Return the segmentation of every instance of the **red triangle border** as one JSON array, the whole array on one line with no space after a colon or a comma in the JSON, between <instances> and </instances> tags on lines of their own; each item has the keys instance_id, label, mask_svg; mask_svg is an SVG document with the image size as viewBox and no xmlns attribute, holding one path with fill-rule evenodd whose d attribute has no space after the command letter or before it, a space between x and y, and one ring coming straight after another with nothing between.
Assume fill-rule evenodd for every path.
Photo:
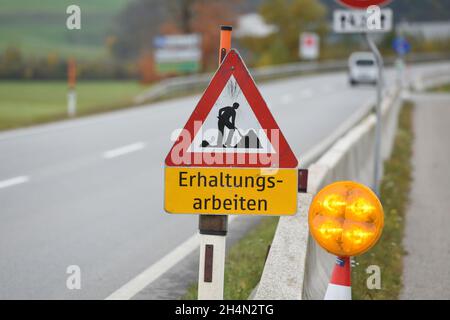
<instances>
[{"instance_id":1,"label":"red triangle border","mask_svg":"<svg viewBox=\"0 0 450 320\"><path fill-rule=\"evenodd\" d=\"M171 155L175 147L187 150L192 140L188 141L178 138L172 147L165 160L166 166L177 167L247 167L251 168L258 167L295 168L298 166L298 161L267 106L247 68L236 50L232 49L227 55L212 79L186 124L184 129L188 131L193 140L197 132L194 129L194 121L200 121L203 123L222 91L231 76L234 76L262 128L267 130L267 137L272 143L270 132L271 129L279 129L279 146L274 145L275 151L279 154L278 163L267 164L259 162L248 164L249 154L245 155L245 163L236 163L238 154L234 154L235 164L228 163L220 164L194 163L194 156L200 157L199 153L190 153L190 161L178 163L173 163Z\"/></svg>"}]
</instances>

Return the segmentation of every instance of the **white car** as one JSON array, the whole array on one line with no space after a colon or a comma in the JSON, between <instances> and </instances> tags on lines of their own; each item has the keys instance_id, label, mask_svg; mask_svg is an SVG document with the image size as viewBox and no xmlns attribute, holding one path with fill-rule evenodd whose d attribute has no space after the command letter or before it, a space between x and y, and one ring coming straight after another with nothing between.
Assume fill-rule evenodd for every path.
<instances>
[{"instance_id":1,"label":"white car","mask_svg":"<svg viewBox=\"0 0 450 320\"><path fill-rule=\"evenodd\" d=\"M362 83L375 84L378 82L378 72L377 63L374 55L370 52L354 52L350 57L348 62L349 66L349 81L352 86Z\"/></svg>"}]
</instances>

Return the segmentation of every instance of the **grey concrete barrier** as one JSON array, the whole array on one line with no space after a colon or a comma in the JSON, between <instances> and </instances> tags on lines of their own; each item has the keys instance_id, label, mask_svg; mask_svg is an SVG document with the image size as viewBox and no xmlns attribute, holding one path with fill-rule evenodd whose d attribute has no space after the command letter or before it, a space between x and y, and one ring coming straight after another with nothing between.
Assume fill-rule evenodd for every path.
<instances>
[{"instance_id":1,"label":"grey concrete barrier","mask_svg":"<svg viewBox=\"0 0 450 320\"><path fill-rule=\"evenodd\" d=\"M307 213L312 196L329 183L340 180L352 180L371 185L373 177L374 159L373 155L375 131L375 115L366 111L365 117L339 138L334 143L318 160L309 166L308 194L300 195L299 214L293 217L281 217L272 244L259 285L253 299L322 299L326 290L335 258L316 245L315 241L310 237L308 228ZM385 160L391 151L395 135L398 115L402 100L399 87L386 93L382 106L383 128L383 146L382 155Z\"/></svg>"},{"instance_id":2,"label":"grey concrete barrier","mask_svg":"<svg viewBox=\"0 0 450 320\"><path fill-rule=\"evenodd\" d=\"M450 66L447 65L436 71L430 73L426 73L422 75L413 81L412 85L412 89L416 91L421 92L443 85L450 84Z\"/></svg>"},{"instance_id":3,"label":"grey concrete barrier","mask_svg":"<svg viewBox=\"0 0 450 320\"><path fill-rule=\"evenodd\" d=\"M335 258L316 244L309 234L307 215L313 195L326 185L335 181L344 180L353 180L368 185L373 184L375 130L376 118L372 110L375 101L368 101L362 110L349 119L330 136L324 140L303 157L302 165L309 168L308 194L299 194L299 213L293 217L281 217L267 258L260 282L252 294L252 299L323 299L330 277ZM399 112L403 103L404 91L399 85L385 92L382 104L382 145L381 156L385 161L391 154L397 129ZM419 85L423 88L447 83L450 76L449 65L445 64L428 74L421 74L410 82L406 87Z\"/></svg>"}]
</instances>

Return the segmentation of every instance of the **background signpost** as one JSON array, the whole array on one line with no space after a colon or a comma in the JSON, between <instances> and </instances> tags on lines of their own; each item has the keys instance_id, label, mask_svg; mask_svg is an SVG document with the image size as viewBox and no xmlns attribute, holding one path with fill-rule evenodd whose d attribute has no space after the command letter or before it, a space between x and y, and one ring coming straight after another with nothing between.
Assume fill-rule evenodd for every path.
<instances>
[{"instance_id":1,"label":"background signpost","mask_svg":"<svg viewBox=\"0 0 450 320\"><path fill-rule=\"evenodd\" d=\"M380 181L382 167L381 150L381 131L382 127L381 116L381 107L382 93L384 84L383 65L383 59L375 43L369 33L390 32L393 27L393 14L391 9L382 9L373 6L381 6L391 1L389 0L339 0L338 2L353 9L367 9L365 10L336 10L333 15L334 19L333 24L334 31L337 33L363 33L370 49L374 55L377 62L378 70L378 75L376 101L375 111L377 120L376 127L374 158L374 175L372 188L377 195L380 195L379 185Z\"/></svg>"},{"instance_id":2,"label":"background signpost","mask_svg":"<svg viewBox=\"0 0 450 320\"><path fill-rule=\"evenodd\" d=\"M390 0L338 0L336 1L345 6L356 9L366 9L368 6L373 5L382 6L392 1Z\"/></svg>"},{"instance_id":3,"label":"background signpost","mask_svg":"<svg viewBox=\"0 0 450 320\"><path fill-rule=\"evenodd\" d=\"M335 10L333 14L333 27L334 31L338 33L342 33L379 32L390 32L393 27L393 13L391 9L380 9L380 19L379 28L371 28L370 24L367 24L371 22L370 17L371 15L365 10ZM376 19L375 15L372 19Z\"/></svg>"},{"instance_id":4,"label":"background signpost","mask_svg":"<svg viewBox=\"0 0 450 320\"><path fill-rule=\"evenodd\" d=\"M401 36L397 36L394 40L393 43L393 47L397 54L401 57L402 57L407 54L411 51L411 46L407 39Z\"/></svg>"},{"instance_id":5,"label":"background signpost","mask_svg":"<svg viewBox=\"0 0 450 320\"><path fill-rule=\"evenodd\" d=\"M185 35L174 35L158 36L154 38L153 45L155 49L154 54L157 72L162 75L167 74L178 74L199 72L201 65L202 54L201 49L201 36L198 34L187 34Z\"/></svg>"},{"instance_id":6,"label":"background signpost","mask_svg":"<svg viewBox=\"0 0 450 320\"><path fill-rule=\"evenodd\" d=\"M309 32L305 32L300 35L300 46L299 50L300 58L306 60L315 60L319 58L320 50L320 40L319 36L315 33Z\"/></svg>"},{"instance_id":7,"label":"background signpost","mask_svg":"<svg viewBox=\"0 0 450 320\"><path fill-rule=\"evenodd\" d=\"M399 33L399 35L394 39L393 44L393 48L397 54L398 58L396 61L397 75L397 80L400 84L403 89L405 86L404 76L405 69L405 65L404 56L410 52L411 50L411 46L407 39L401 35L401 33Z\"/></svg>"}]
</instances>

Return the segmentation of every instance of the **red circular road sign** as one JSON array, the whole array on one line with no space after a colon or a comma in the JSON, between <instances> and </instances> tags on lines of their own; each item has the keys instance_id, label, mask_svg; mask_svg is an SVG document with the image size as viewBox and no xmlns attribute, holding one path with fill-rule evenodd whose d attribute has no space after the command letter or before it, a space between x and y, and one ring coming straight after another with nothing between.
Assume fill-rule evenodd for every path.
<instances>
[{"instance_id":1,"label":"red circular road sign","mask_svg":"<svg viewBox=\"0 0 450 320\"><path fill-rule=\"evenodd\" d=\"M378 5L380 6L386 4L392 0L338 0L336 1L344 5L352 8L356 8L361 9L366 8L372 5Z\"/></svg>"}]
</instances>

